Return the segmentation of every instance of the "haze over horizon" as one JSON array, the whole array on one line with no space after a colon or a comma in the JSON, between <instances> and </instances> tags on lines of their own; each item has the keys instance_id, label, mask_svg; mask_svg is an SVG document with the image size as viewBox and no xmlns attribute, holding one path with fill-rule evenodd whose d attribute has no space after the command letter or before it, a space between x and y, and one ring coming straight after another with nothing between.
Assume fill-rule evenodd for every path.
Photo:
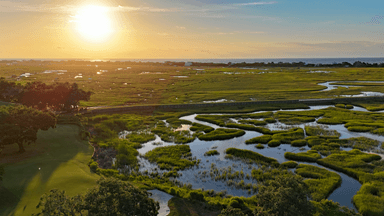
<instances>
[{"instance_id":1,"label":"haze over horizon","mask_svg":"<svg viewBox=\"0 0 384 216\"><path fill-rule=\"evenodd\" d=\"M384 33L382 24L384 17L381 9L384 5L383 1L333 1L327 0L319 2L279 0L275 1L233 0L169 0L157 1L151 0L135 1L121 0L107 1L50 1L38 0L0 1L0 58L53 58L136 59L156 59L253 58L308 58L369 57L383 57Z\"/></svg>"}]
</instances>

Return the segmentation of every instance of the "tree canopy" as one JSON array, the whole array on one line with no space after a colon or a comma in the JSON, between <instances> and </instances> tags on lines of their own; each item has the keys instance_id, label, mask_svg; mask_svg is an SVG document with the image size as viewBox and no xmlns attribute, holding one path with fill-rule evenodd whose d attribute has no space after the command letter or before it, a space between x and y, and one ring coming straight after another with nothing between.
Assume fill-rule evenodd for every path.
<instances>
[{"instance_id":1,"label":"tree canopy","mask_svg":"<svg viewBox=\"0 0 384 216\"><path fill-rule=\"evenodd\" d=\"M37 132L40 130L47 130L50 128L55 128L56 124L56 119L55 115L49 112L45 111L40 111L33 108L22 106L0 106L0 147L7 145L18 144L19 148L19 152L24 152L24 144L29 144L35 142L37 139Z\"/></svg>"},{"instance_id":2,"label":"tree canopy","mask_svg":"<svg viewBox=\"0 0 384 216\"><path fill-rule=\"evenodd\" d=\"M154 216L158 214L159 207L159 203L148 197L148 192L138 189L127 182L111 178L102 178L97 182L98 186L90 190L84 195L79 195L72 197L67 196L64 191L52 190L48 193L44 194L41 198L37 208L41 208L41 212L36 215L50 215L92 215L96 216L123 215L130 216L139 215Z\"/></svg>"},{"instance_id":3,"label":"tree canopy","mask_svg":"<svg viewBox=\"0 0 384 216\"><path fill-rule=\"evenodd\" d=\"M256 210L255 215L262 216L266 215L273 216L289 216L293 215L298 216L305 216L313 214L313 206L309 200L310 196L310 192L307 185L302 181L302 177L291 173L289 175L279 176L275 179L268 182L261 186L257 195L256 196L257 202L261 208Z\"/></svg>"},{"instance_id":4,"label":"tree canopy","mask_svg":"<svg viewBox=\"0 0 384 216\"><path fill-rule=\"evenodd\" d=\"M30 82L25 85L16 84L13 82L7 82L4 78L0 78L0 100L10 102L14 102L23 104L23 105L36 108L40 110L44 110L48 109L58 111L67 111L77 109L80 101L81 100L89 101L92 94L93 93L89 91L87 92L81 89L79 89L76 83L71 84L67 82L65 83L61 83L57 82L50 85L40 82Z\"/></svg>"}]
</instances>

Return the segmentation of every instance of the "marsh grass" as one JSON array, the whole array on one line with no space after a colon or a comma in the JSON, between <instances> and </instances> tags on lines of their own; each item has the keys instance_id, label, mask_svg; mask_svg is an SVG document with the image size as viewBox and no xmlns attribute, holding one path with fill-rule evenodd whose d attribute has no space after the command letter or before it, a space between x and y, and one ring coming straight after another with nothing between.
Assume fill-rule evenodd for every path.
<instances>
[{"instance_id":1,"label":"marsh grass","mask_svg":"<svg viewBox=\"0 0 384 216\"><path fill-rule=\"evenodd\" d=\"M260 149L264 149L266 147L264 145L260 144L259 144L255 146L256 148Z\"/></svg>"},{"instance_id":2,"label":"marsh grass","mask_svg":"<svg viewBox=\"0 0 384 216\"><path fill-rule=\"evenodd\" d=\"M338 131L334 130L327 130L325 126L317 125L319 126L305 126L305 131L308 136L312 136L327 137L340 137L341 135Z\"/></svg>"},{"instance_id":3,"label":"marsh grass","mask_svg":"<svg viewBox=\"0 0 384 216\"><path fill-rule=\"evenodd\" d=\"M294 153L288 152L284 153L284 157L290 160L298 161L315 162L319 159L321 159L321 155L316 152L318 151L311 150L306 151L308 152Z\"/></svg>"},{"instance_id":4,"label":"marsh grass","mask_svg":"<svg viewBox=\"0 0 384 216\"><path fill-rule=\"evenodd\" d=\"M264 135L262 136L256 137L245 141L246 144L253 144L257 143L266 144L270 141L272 140L272 136L270 135Z\"/></svg>"},{"instance_id":5,"label":"marsh grass","mask_svg":"<svg viewBox=\"0 0 384 216\"><path fill-rule=\"evenodd\" d=\"M219 152L216 150L211 150L206 152L205 151L204 156L208 156L219 155Z\"/></svg>"},{"instance_id":6,"label":"marsh grass","mask_svg":"<svg viewBox=\"0 0 384 216\"><path fill-rule=\"evenodd\" d=\"M353 202L361 214L365 215L375 216L384 215L384 184L383 182L373 181L375 182L371 182L363 184L360 189L357 193L353 198Z\"/></svg>"},{"instance_id":7,"label":"marsh grass","mask_svg":"<svg viewBox=\"0 0 384 216\"><path fill-rule=\"evenodd\" d=\"M294 161L287 161L282 163L279 165L283 168L296 168L298 165L298 163Z\"/></svg>"},{"instance_id":8,"label":"marsh grass","mask_svg":"<svg viewBox=\"0 0 384 216\"><path fill-rule=\"evenodd\" d=\"M275 166L279 164L276 159L268 157L266 157L259 153L248 150L244 150L233 148L229 148L226 150L226 154L231 155L238 158L246 159L250 159L252 162L257 163L263 163L270 164Z\"/></svg>"},{"instance_id":9,"label":"marsh grass","mask_svg":"<svg viewBox=\"0 0 384 216\"><path fill-rule=\"evenodd\" d=\"M337 173L326 170L327 169L317 167L312 165L300 164L295 171L298 174L305 178L311 178L303 181L309 186L309 190L311 191L312 199L316 201L319 201L328 197L336 188L340 187L342 181L341 177Z\"/></svg>"},{"instance_id":10,"label":"marsh grass","mask_svg":"<svg viewBox=\"0 0 384 216\"><path fill-rule=\"evenodd\" d=\"M375 166L374 164L371 164L371 162L382 159L379 155L373 154L364 153L357 149L354 149L350 151L341 151L338 153L334 153L330 155L325 158L318 160L317 163L324 166L344 173L356 179L361 181L365 174L373 173Z\"/></svg>"},{"instance_id":11,"label":"marsh grass","mask_svg":"<svg viewBox=\"0 0 384 216\"><path fill-rule=\"evenodd\" d=\"M301 128L293 128L295 129L291 129L287 132L280 132L272 136L272 139L276 140L280 140L281 143L291 144L290 143L295 140L304 139L304 130Z\"/></svg>"},{"instance_id":12,"label":"marsh grass","mask_svg":"<svg viewBox=\"0 0 384 216\"><path fill-rule=\"evenodd\" d=\"M212 128L212 127L197 123L192 123L192 127L190 129L191 131L200 132L208 133L214 130L214 128Z\"/></svg>"},{"instance_id":13,"label":"marsh grass","mask_svg":"<svg viewBox=\"0 0 384 216\"><path fill-rule=\"evenodd\" d=\"M224 140L233 138L241 136L242 136L246 133L242 130L232 129L219 128L215 130L205 134L201 134L197 137L201 140L209 141L214 140Z\"/></svg>"},{"instance_id":14,"label":"marsh grass","mask_svg":"<svg viewBox=\"0 0 384 216\"><path fill-rule=\"evenodd\" d=\"M268 142L268 146L271 147L277 147L281 145L281 141L277 139L272 139L272 140Z\"/></svg>"},{"instance_id":15,"label":"marsh grass","mask_svg":"<svg viewBox=\"0 0 384 216\"><path fill-rule=\"evenodd\" d=\"M157 163L161 169L166 169L170 170L172 169L177 170L181 169L182 170L189 167L193 166L198 163L197 162L196 160L192 160L192 156L190 148L188 145L178 145L174 146L158 147L146 153L145 156L150 162Z\"/></svg>"},{"instance_id":16,"label":"marsh grass","mask_svg":"<svg viewBox=\"0 0 384 216\"><path fill-rule=\"evenodd\" d=\"M295 147L302 147L307 145L308 144L306 140L304 139L300 140L295 140L291 142L291 145Z\"/></svg>"}]
</instances>

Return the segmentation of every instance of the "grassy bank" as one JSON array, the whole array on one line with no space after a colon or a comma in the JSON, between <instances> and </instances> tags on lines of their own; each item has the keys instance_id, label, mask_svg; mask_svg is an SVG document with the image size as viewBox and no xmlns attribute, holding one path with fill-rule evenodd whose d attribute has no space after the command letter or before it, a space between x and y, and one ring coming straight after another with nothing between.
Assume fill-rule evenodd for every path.
<instances>
[{"instance_id":1,"label":"grassy bank","mask_svg":"<svg viewBox=\"0 0 384 216\"><path fill-rule=\"evenodd\" d=\"M77 194L85 192L87 189L96 185L96 181L99 177L98 175L91 173L90 169L87 164L92 156L93 149L87 142L82 140L79 135L79 127L74 125L58 125L57 128L39 132L36 144L27 148L26 156L18 155L11 155L16 153L9 152L11 157L16 156L19 162L6 163L4 180L0 188L0 215L30 215L35 212L40 196L52 189L57 188L61 190L65 190L68 195L73 196ZM4 163L8 156L3 154L0 161Z\"/></svg>"}]
</instances>

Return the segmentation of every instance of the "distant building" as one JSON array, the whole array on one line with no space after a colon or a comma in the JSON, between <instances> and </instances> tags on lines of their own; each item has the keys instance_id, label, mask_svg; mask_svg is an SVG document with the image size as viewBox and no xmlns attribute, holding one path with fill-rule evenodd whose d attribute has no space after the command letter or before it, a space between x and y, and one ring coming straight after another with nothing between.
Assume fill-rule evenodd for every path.
<instances>
[{"instance_id":1,"label":"distant building","mask_svg":"<svg viewBox=\"0 0 384 216\"><path fill-rule=\"evenodd\" d=\"M192 62L187 62L186 61L185 66L192 66Z\"/></svg>"}]
</instances>

